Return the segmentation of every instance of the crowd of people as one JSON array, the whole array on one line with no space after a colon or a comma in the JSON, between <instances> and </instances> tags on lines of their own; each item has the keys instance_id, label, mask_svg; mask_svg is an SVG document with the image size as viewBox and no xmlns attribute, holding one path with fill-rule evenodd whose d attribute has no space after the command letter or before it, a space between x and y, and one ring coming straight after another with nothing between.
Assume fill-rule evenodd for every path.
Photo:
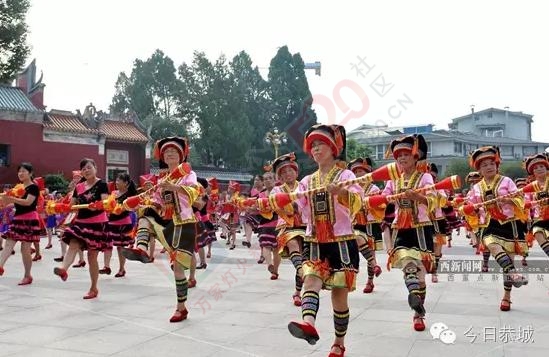
<instances>
[{"instance_id":1,"label":"crowd of people","mask_svg":"<svg viewBox=\"0 0 549 357\"><path fill-rule=\"evenodd\" d=\"M301 308L301 319L288 324L289 334L314 345L320 338L315 324L322 289L330 290L333 312L334 340L329 357L344 356L345 338L350 319L349 293L356 289L361 255L365 259L367 277L362 293L372 293L382 272L376 256L381 250L387 253L387 268L401 269L409 307L412 311L412 326L417 331L425 330L427 275L435 283L444 245L451 246L452 231L463 226L472 247L483 256L483 271L487 271L489 256L501 267L504 277L501 311L511 310L511 290L528 284L528 279L517 272L513 261L516 255L526 257L534 241L549 255L549 207L547 203L549 158L543 153L524 158L525 178L513 180L500 174L501 156L497 147L487 146L474 150L470 156L471 173L465 178L469 188L462 191L439 182L437 166L428 163L427 144L421 135L409 135L391 142L386 156L395 162L375 170L369 157L346 159L346 132L343 126L317 124L305 133L303 148L317 164L316 172L302 173L293 152L282 155L265 167L265 172L255 176L250 192L243 192L240 184L232 180L222 193L217 178L199 178L188 164L189 142L183 137L167 137L156 142L154 152L161 169L160 175L147 174L140 177L138 186L127 174L119 174L112 185L97 176L97 166L92 159L84 158L74 173L66 195L50 195L41 180L36 180L31 163L23 163L17 168L19 184L0 195L1 232L0 276L6 273L3 267L19 241L24 273L19 285L32 284L32 263L41 259L40 236L47 236L46 250L52 248L52 237L57 233L61 242L61 256L54 260L60 264L52 271L63 281L68 281L70 268L89 268L90 286L83 299L96 299L99 295L99 275L111 275L112 250L116 247L119 265L115 278L126 277L127 260L151 263L155 258L155 243L159 243L171 263L176 294L175 310L169 322L179 322L188 318L188 290L196 285L196 269L206 269L212 254L211 246L218 238L224 239L229 251L237 247L237 232L242 232L242 247L252 248L252 235L257 234L261 254L257 264L265 264L272 280L277 280L282 259L288 259L295 269L295 285L291 289L291 302ZM99 253L103 253L103 265L101 269Z\"/></svg>"}]
</instances>

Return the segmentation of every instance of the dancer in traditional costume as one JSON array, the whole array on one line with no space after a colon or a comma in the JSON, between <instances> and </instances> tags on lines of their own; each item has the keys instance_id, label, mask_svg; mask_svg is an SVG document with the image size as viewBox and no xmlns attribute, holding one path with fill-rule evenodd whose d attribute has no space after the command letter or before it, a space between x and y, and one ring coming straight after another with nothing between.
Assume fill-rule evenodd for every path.
<instances>
[{"instance_id":1,"label":"dancer in traditional costume","mask_svg":"<svg viewBox=\"0 0 549 357\"><path fill-rule=\"evenodd\" d=\"M293 337L304 339L310 344L314 344L320 339L315 326L316 316L320 303L319 291L323 288L331 290L335 336L329 357L343 357L345 351L344 342L350 318L348 300L348 293L356 288L356 277L359 267L359 252L352 225L353 218L362 206L362 189L357 183L343 188L336 185L337 182L354 179L355 175L351 171L340 167L337 161L345 161L346 136L344 127L337 125L319 125L312 126L305 134L304 149L318 165L318 170L300 181L297 193L315 189L314 193L307 193L305 197L298 199L297 204L307 222L307 227L303 250L303 271L304 281L302 297L302 321L289 323L288 328Z\"/></svg>"},{"instance_id":2,"label":"dancer in traditional costume","mask_svg":"<svg viewBox=\"0 0 549 357\"><path fill-rule=\"evenodd\" d=\"M394 246L389 251L388 265L402 270L404 274L404 280L408 293L408 304L415 313L413 317L413 326L416 331L422 331L426 328L424 323L426 290L425 275L433 271L434 267L433 260L433 228L429 215L437 207L437 194L431 189L420 191L418 190L434 184L432 176L427 171L426 163L428 146L422 135L414 134L391 142L390 151L397 162L402 172L402 177L394 181L389 181L383 191L383 195L403 194L396 201L395 219L392 225L393 230L391 242L385 242L390 245L394 241Z\"/></svg>"},{"instance_id":3,"label":"dancer in traditional costume","mask_svg":"<svg viewBox=\"0 0 549 357\"><path fill-rule=\"evenodd\" d=\"M261 256L267 265L267 269L271 274L270 280L277 280L279 275L278 272L278 266L280 262L280 257L277 251L278 246L276 229L278 220L278 216L275 211L272 215L267 216L260 216L258 228L259 243L261 251ZM258 198L268 198L275 186L275 177L274 173L269 171L263 175L265 187L265 190L258 194Z\"/></svg>"},{"instance_id":4,"label":"dancer in traditional costume","mask_svg":"<svg viewBox=\"0 0 549 357\"><path fill-rule=\"evenodd\" d=\"M109 221L107 227L107 233L117 250L119 261L119 267L118 271L115 275L116 278L124 277L126 273L125 268L125 258L122 254L122 248L133 246L135 240L133 235L134 227L130 215L130 211L124 210L118 213L113 212L108 215ZM127 198L137 194L137 190L134 183L127 173L122 173L117 176L115 183L117 189L111 193L115 198L116 202L121 205ZM98 271L101 274L111 275L110 261L112 256L112 248L104 251L104 268Z\"/></svg>"},{"instance_id":5,"label":"dancer in traditional costume","mask_svg":"<svg viewBox=\"0 0 549 357\"><path fill-rule=\"evenodd\" d=\"M197 176L191 169L185 175L175 180L170 180L170 174L160 178L158 184L160 191L155 191L151 198L153 205L161 208L162 218L169 223L164 226L146 216L139 220L136 241L136 248L123 248L122 253L127 259L140 261L146 263L150 261L148 252L150 240L155 236L166 250L172 260L173 266L177 303L175 312L169 322L179 322L187 319L188 313L186 306L188 289L190 284L185 275L185 270L190 269L192 264L196 239L196 228L197 220L192 209L192 203L197 199L201 192L200 186L197 181ZM173 172L183 163L187 161L189 154L189 144L186 139L179 137L169 137L156 141L154 155L161 163L163 167L167 167L169 173Z\"/></svg>"},{"instance_id":6,"label":"dancer in traditional costume","mask_svg":"<svg viewBox=\"0 0 549 357\"><path fill-rule=\"evenodd\" d=\"M197 198L197 199L193 205L193 211L196 210L195 213L198 219L199 219L198 230L197 248L200 261L200 264L196 266L196 269L206 269L207 267L205 249L208 246L208 259L211 255L211 243L217 240L215 234L215 229L213 224L210 220L208 209L209 198L208 193L210 189L208 180L203 178L197 178L197 181L203 186L204 194Z\"/></svg>"},{"instance_id":7,"label":"dancer in traditional costume","mask_svg":"<svg viewBox=\"0 0 549 357\"><path fill-rule=\"evenodd\" d=\"M480 207L471 204L463 206L461 210L474 228L474 220L479 220L478 225L481 229L480 234L484 245L502 268L504 275L504 295L500 305L500 311L509 311L511 307L511 291L513 286L519 287L528 283L527 278L517 273L513 262L515 254L522 255L528 250L524 235L523 223L519 218L524 207L524 198L517 189L513 180L498 173L501 162L499 148L494 146L485 146L473 151L470 156L470 165L483 176L481 181L473 186L473 192L469 200L474 204L480 205Z\"/></svg>"},{"instance_id":8,"label":"dancer in traditional costume","mask_svg":"<svg viewBox=\"0 0 549 357\"><path fill-rule=\"evenodd\" d=\"M259 224L261 217L257 212L252 209L247 209L245 216L244 233L245 231L245 240L241 243L251 249L251 238L253 233L257 233ZM258 198L261 192L265 191L264 180L262 175L256 175L253 182L253 186L250 191L250 198Z\"/></svg>"},{"instance_id":9,"label":"dancer in traditional costume","mask_svg":"<svg viewBox=\"0 0 549 357\"><path fill-rule=\"evenodd\" d=\"M22 163L18 168L18 178L21 183L20 186L21 190L19 194L15 195L6 194L0 195L0 201L1 205L6 206L13 204L15 208L15 212L8 229L3 235L6 242L0 255L0 276L4 275L4 266L6 262L11 255L14 247L17 242L21 242L21 252L24 269L24 276L18 285L27 285L33 283L33 278L31 274L32 265L31 244L35 242L39 242L41 230L37 210L37 204L40 193L39 187L33 180L33 166L29 163Z\"/></svg>"},{"instance_id":10,"label":"dancer in traditional costume","mask_svg":"<svg viewBox=\"0 0 549 357\"><path fill-rule=\"evenodd\" d=\"M278 218L276 229L278 250L273 263L275 272L277 272L280 264L280 258L286 258L291 261L295 269L295 291L292 297L295 306L301 306L301 293L303 282L303 271L302 267L303 261L302 253L303 241L305 236L306 222L304 222L297 206L289 204L282 209L276 211ZM279 192L288 193L294 192L297 188L299 183L297 180L299 168L294 152L277 157L271 165L276 177L282 181L282 184L273 188L270 195L275 194Z\"/></svg>"},{"instance_id":11,"label":"dancer in traditional costume","mask_svg":"<svg viewBox=\"0 0 549 357\"><path fill-rule=\"evenodd\" d=\"M238 200L241 199L240 193L241 191L241 185L236 181L230 181L228 187L224 202L222 203L221 216L221 221L227 236L227 244L230 250L235 249L236 234L238 229L240 226L240 210L237 204Z\"/></svg>"},{"instance_id":12,"label":"dancer in traditional costume","mask_svg":"<svg viewBox=\"0 0 549 357\"><path fill-rule=\"evenodd\" d=\"M525 158L524 165L529 175L533 176L535 181L532 183L534 187L534 193L532 198L534 215L532 225L532 231L535 239L545 254L549 256L549 177L548 173L549 167L549 159L547 153L542 153Z\"/></svg>"},{"instance_id":13,"label":"dancer in traditional costume","mask_svg":"<svg viewBox=\"0 0 549 357\"><path fill-rule=\"evenodd\" d=\"M384 216L384 209L375 209L362 207L355 217L354 228L356 231L356 237L360 253L367 261L367 268L368 278L363 293L371 293L374 288L374 276L378 277L382 271L376 260L375 251L383 249L381 223ZM347 169L351 170L357 177L361 177L372 171L372 160L367 156L366 158L358 158L349 162ZM361 184L365 196L380 194L380 189L375 184L368 182Z\"/></svg>"},{"instance_id":14,"label":"dancer in traditional costume","mask_svg":"<svg viewBox=\"0 0 549 357\"><path fill-rule=\"evenodd\" d=\"M442 207L446 206L447 196L444 190L439 189L435 191L437 203L434 211L430 212L430 218L433 224L434 234L434 239L433 243L434 249L435 265L431 275L431 279L433 283L438 283L438 273L437 275L440 260L442 257L442 246L447 245L447 222L442 210ZM433 178L433 182L437 183L438 169L434 163L431 163L429 167L429 172Z\"/></svg>"},{"instance_id":15,"label":"dancer in traditional costume","mask_svg":"<svg viewBox=\"0 0 549 357\"><path fill-rule=\"evenodd\" d=\"M65 229L62 239L68 246L68 250L64 258L61 267L54 268L54 274L58 275L65 282L68 277L68 270L74 260L79 249L87 251L90 279L91 284L88 293L82 298L87 299L92 299L98 297L98 277L99 273L98 258L98 253L107 249L112 248L112 242L109 238L106 231L106 227L108 220L107 214L104 210L91 207L89 208L79 209L76 217L73 223ZM108 199L108 189L107 185L104 181L97 177L97 167L95 161L86 157L80 163L80 168L82 176L82 181L75 186L71 202L73 204L90 204Z\"/></svg>"}]
</instances>

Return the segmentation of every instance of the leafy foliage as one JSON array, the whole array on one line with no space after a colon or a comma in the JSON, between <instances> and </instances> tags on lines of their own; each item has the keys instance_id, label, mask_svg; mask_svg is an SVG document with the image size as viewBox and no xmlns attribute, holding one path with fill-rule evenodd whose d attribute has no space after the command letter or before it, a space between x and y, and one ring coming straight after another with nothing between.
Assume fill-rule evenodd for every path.
<instances>
[{"instance_id":1,"label":"leafy foliage","mask_svg":"<svg viewBox=\"0 0 549 357\"><path fill-rule=\"evenodd\" d=\"M29 0L5 0L0 2L0 83L10 83L17 73L23 66L30 51L28 44L26 42L28 29L25 20L26 14L30 6Z\"/></svg>"},{"instance_id":2,"label":"leafy foliage","mask_svg":"<svg viewBox=\"0 0 549 357\"><path fill-rule=\"evenodd\" d=\"M115 84L115 91L110 109L114 113L135 112L145 125L151 128L151 136L155 139L172 135L187 135L191 140L191 161L203 165L220 166L257 172L274 156L272 146L264 141L266 133L275 127L287 132L288 144L279 146L279 154L295 151L302 167L311 166L312 162L301 150L304 130L316 122L316 116L310 107L312 103L304 68L304 63L299 54L292 54L286 46L280 48L270 65L268 80L264 79L248 54L243 50L229 61L223 54L211 62L203 52L195 52L190 63L183 63L175 69L173 61L158 49L148 60L135 59L131 74L120 73Z\"/></svg>"}]
</instances>

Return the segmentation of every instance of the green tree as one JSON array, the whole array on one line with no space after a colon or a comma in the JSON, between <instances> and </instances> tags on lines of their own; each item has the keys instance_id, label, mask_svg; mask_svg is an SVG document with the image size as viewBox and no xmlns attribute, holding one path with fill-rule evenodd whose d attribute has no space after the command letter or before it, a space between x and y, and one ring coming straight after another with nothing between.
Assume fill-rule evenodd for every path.
<instances>
[{"instance_id":1,"label":"green tree","mask_svg":"<svg viewBox=\"0 0 549 357\"><path fill-rule=\"evenodd\" d=\"M28 30L25 17L30 5L29 0L4 0L0 2L0 83L9 83L23 66L30 51L28 44L26 43Z\"/></svg>"},{"instance_id":2,"label":"green tree","mask_svg":"<svg viewBox=\"0 0 549 357\"><path fill-rule=\"evenodd\" d=\"M272 102L271 117L271 124L286 132L289 138L287 146L281 148L281 152L295 151L301 166L307 170L312 170L315 166L311 159L301 151L305 131L311 126L317 123L316 113L311 109L312 101L312 96L308 84L304 68L304 63L299 53L291 54L287 46L281 46L270 63L268 78L269 83L269 96Z\"/></svg>"},{"instance_id":3,"label":"green tree","mask_svg":"<svg viewBox=\"0 0 549 357\"><path fill-rule=\"evenodd\" d=\"M347 161L350 161L360 157L372 157L372 149L368 146L360 143L354 139L347 139L346 145L347 157Z\"/></svg>"},{"instance_id":4,"label":"green tree","mask_svg":"<svg viewBox=\"0 0 549 357\"><path fill-rule=\"evenodd\" d=\"M147 60L136 59L130 76L128 77L124 71L120 73L115 84L115 91L110 108L111 113L119 114L131 111L135 112L138 118L143 121L146 126L153 126L152 138L158 138L156 133L166 132L157 128L167 128L174 129L171 135L183 135L186 130L177 129L183 122L182 118L176 116L176 99L179 94L179 88L180 84L176 76L176 71L173 61L158 48Z\"/></svg>"},{"instance_id":5,"label":"green tree","mask_svg":"<svg viewBox=\"0 0 549 357\"><path fill-rule=\"evenodd\" d=\"M470 167L467 160L463 159L452 159L449 164L444 176L447 177L454 175L459 175L463 183L464 185L465 183L465 178L469 172L473 171Z\"/></svg>"},{"instance_id":6,"label":"green tree","mask_svg":"<svg viewBox=\"0 0 549 357\"><path fill-rule=\"evenodd\" d=\"M505 176L507 176L514 180L517 178L526 177L528 176L526 172L522 166L522 162L520 161L508 161L502 163L500 169L501 174Z\"/></svg>"},{"instance_id":7,"label":"green tree","mask_svg":"<svg viewBox=\"0 0 549 357\"><path fill-rule=\"evenodd\" d=\"M55 191L59 192L66 193L67 188L69 183L64 177L62 174L49 174L44 177L46 187L47 187L52 194Z\"/></svg>"}]
</instances>

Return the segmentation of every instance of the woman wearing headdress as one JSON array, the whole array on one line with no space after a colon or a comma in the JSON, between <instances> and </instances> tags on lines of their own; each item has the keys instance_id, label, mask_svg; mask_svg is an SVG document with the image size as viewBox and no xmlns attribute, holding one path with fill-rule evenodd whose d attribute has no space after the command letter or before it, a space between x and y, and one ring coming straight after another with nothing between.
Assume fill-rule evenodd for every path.
<instances>
[{"instance_id":1,"label":"woman wearing headdress","mask_svg":"<svg viewBox=\"0 0 549 357\"><path fill-rule=\"evenodd\" d=\"M133 246L134 242L132 221L130 215L130 211L124 210L120 212L111 212L108 217L109 221L107 227L107 233L113 244L117 249L119 261L119 269L115 276L117 278L124 277L126 273L125 268L125 258L122 254L122 248L125 247ZM116 190L112 193L115 197L116 202L122 206L124 200L137 194L137 190L134 183L127 173L119 173L115 182ZM100 274L111 274L110 262L112 255L112 248L104 251L105 267L99 271Z\"/></svg>"},{"instance_id":2,"label":"woman wearing headdress","mask_svg":"<svg viewBox=\"0 0 549 357\"><path fill-rule=\"evenodd\" d=\"M223 202L221 204L221 221L227 236L227 240L226 244L229 245L229 249L231 250L235 249L236 234L238 229L240 226L240 209L237 203L240 199L241 186L239 182L230 180Z\"/></svg>"},{"instance_id":3,"label":"woman wearing headdress","mask_svg":"<svg viewBox=\"0 0 549 357\"><path fill-rule=\"evenodd\" d=\"M32 263L31 248L32 243L39 242L41 229L37 209L37 204L40 193L39 187L33 180L33 166L29 163L22 163L18 168L17 176L21 183L24 193L18 197L7 194L0 195L0 204L3 206L9 206L13 204L15 212L8 229L3 235L5 243L0 255L0 276L4 275L4 266L6 262L11 255L14 247L17 242L21 242L21 252L24 269L24 276L18 285L27 285L33 283L33 278L31 274Z\"/></svg>"},{"instance_id":4,"label":"woman wearing headdress","mask_svg":"<svg viewBox=\"0 0 549 357\"><path fill-rule=\"evenodd\" d=\"M467 231L467 236L470 240L473 248L476 248L476 255L483 253L483 273L484 272L488 271L488 260L490 253L488 249L484 249L480 237L480 233L478 225L478 216L475 221L473 225L470 224L470 220L465 219L467 217L462 217L464 218L466 233ZM482 180L482 177L478 171L472 171L467 174L465 178L465 182L469 185L469 189L467 191L464 196L463 202L457 205L458 213L460 212L459 208L469 200L473 193L473 186ZM485 252L487 256L484 256Z\"/></svg>"},{"instance_id":5,"label":"woman wearing headdress","mask_svg":"<svg viewBox=\"0 0 549 357\"><path fill-rule=\"evenodd\" d=\"M349 170L345 169L346 136L344 127L339 125L325 125L320 124L312 126L306 133L304 140L304 151L309 154L318 165L318 170L302 179L296 192L309 192L295 202L307 220L307 228L303 246L303 273L304 279L301 310L303 320L289 323L288 327L291 334L297 338L304 339L310 344L315 344L319 338L315 325L317 312L320 304L319 292L323 288L331 290L335 336L329 357L342 357L345 351L344 342L350 318L348 300L348 293L356 288L356 277L359 267L359 252L352 225L352 219L362 206L362 189L357 183L343 188L337 185L338 182L354 179L355 175Z\"/></svg>"},{"instance_id":6,"label":"woman wearing headdress","mask_svg":"<svg viewBox=\"0 0 549 357\"><path fill-rule=\"evenodd\" d=\"M260 219L260 215L255 214L256 212L252 209L248 209L245 215L244 231L246 240L241 243L251 249L251 238L253 233L257 231ZM263 175L255 175L253 183L253 186L250 191L250 198L258 198L260 193L265 190Z\"/></svg>"},{"instance_id":7,"label":"woman wearing headdress","mask_svg":"<svg viewBox=\"0 0 549 357\"><path fill-rule=\"evenodd\" d=\"M68 245L68 250L64 258L61 267L54 268L54 274L58 275L65 282L68 277L68 270L75 258L79 250L87 250L90 279L91 285L89 291L83 298L86 299L92 299L98 297L98 277L99 273L98 258L98 253L107 249L112 248L112 242L109 238L106 232L106 227L108 220L107 214L104 210L91 207L84 209L79 209L73 223L65 229L62 240ZM82 180L76 186L73 193L71 201L72 204L91 204L98 201L106 200L108 197L108 189L107 185L104 181L97 177L97 166L94 160L89 158L84 158L80 163L80 168L82 176Z\"/></svg>"},{"instance_id":8,"label":"woman wearing headdress","mask_svg":"<svg viewBox=\"0 0 549 357\"><path fill-rule=\"evenodd\" d=\"M278 219L278 215L274 212L272 215L264 216L265 215L260 216L258 231L259 243L261 251L261 256L267 264L267 269L271 274L270 280L277 280L279 275L278 272L278 266L280 262L280 257L276 250L278 246L276 230ZM273 190L276 182L274 173L271 171L266 171L263 175L265 190L258 194L258 198L267 198ZM272 167L266 166L267 169L272 170Z\"/></svg>"},{"instance_id":9,"label":"woman wearing headdress","mask_svg":"<svg viewBox=\"0 0 549 357\"><path fill-rule=\"evenodd\" d=\"M532 231L535 239L545 254L549 256L549 170L549 159L547 153L542 153L526 158L524 162L527 171L533 178L534 193L531 198L533 202L533 212Z\"/></svg>"},{"instance_id":10,"label":"woman wearing headdress","mask_svg":"<svg viewBox=\"0 0 549 357\"><path fill-rule=\"evenodd\" d=\"M394 181L389 181L383 191L383 195L402 194L395 202L395 219L392 225L393 230L391 242L394 242L394 247L388 247L389 257L388 262L392 267L402 269L404 276L404 280L408 293L408 304L415 313L413 317L413 326L416 331L422 331L426 328L424 323L426 290L425 275L433 271L433 229L430 214L436 207L438 200L435 192L430 189L418 192L418 190L434 184L432 176L428 173L426 160L428 147L422 135L415 134L391 141L390 152L400 168L402 176Z\"/></svg>"},{"instance_id":11,"label":"woman wearing headdress","mask_svg":"<svg viewBox=\"0 0 549 357\"><path fill-rule=\"evenodd\" d=\"M276 211L278 218L276 229L278 250L275 254L274 265L274 271L277 272L280 264L281 258L286 258L291 261L295 269L295 291L292 297L295 306L301 306L301 292L303 283L302 252L303 240L305 236L306 222L302 217L297 205L289 204ZM281 192L286 193L294 192L298 187L299 182L297 180L299 168L294 152L277 157L271 165L277 179L281 180L282 184L274 187L271 191L271 195Z\"/></svg>"},{"instance_id":12,"label":"woman wearing headdress","mask_svg":"<svg viewBox=\"0 0 549 357\"><path fill-rule=\"evenodd\" d=\"M368 279L365 287L363 293L371 293L374 288L374 276L379 276L382 271L379 265L377 265L375 254L375 250L381 250L383 246L382 239L381 222L384 216L384 209L379 210L363 207L355 216L354 228L357 232L356 238L360 252L368 263L367 267ZM372 160L367 156L366 158L358 158L349 162L347 169L351 170L357 177L361 177L372 171ZM365 196L379 194L381 189L371 182L360 183Z\"/></svg>"},{"instance_id":13,"label":"woman wearing headdress","mask_svg":"<svg viewBox=\"0 0 549 357\"><path fill-rule=\"evenodd\" d=\"M504 295L500 305L500 311L509 311L511 302L511 291L513 286L519 287L528 283L527 278L517 273L513 261L515 254L523 255L528 249L524 235L523 224L519 218L524 207L524 199L517 189L513 180L498 173L501 162L499 148L494 146L487 146L474 150L470 155L470 165L482 175L482 180L473 186L473 192L470 198L471 203L481 205L481 207L469 205L465 205L461 209L467 218L478 216L481 238L484 245L502 268L504 275Z\"/></svg>"},{"instance_id":14,"label":"woman wearing headdress","mask_svg":"<svg viewBox=\"0 0 549 357\"><path fill-rule=\"evenodd\" d=\"M212 242L216 241L214 225L210 220L208 209L209 197L208 193L210 189L207 179L198 177L197 180L204 190L203 194L199 196L193 205L193 209L199 220L198 228L199 227L198 233L197 246L200 264L196 266L196 269L206 269L207 267L205 249L203 248L207 247L210 248ZM209 249L207 253L211 254Z\"/></svg>"},{"instance_id":15,"label":"woman wearing headdress","mask_svg":"<svg viewBox=\"0 0 549 357\"><path fill-rule=\"evenodd\" d=\"M191 269L196 241L196 228L197 220L192 208L192 204L200 194L201 190L195 172L188 167L188 171L180 178L172 180L169 175L178 169L180 164L186 163L189 155L189 144L185 138L177 137L167 137L156 142L154 153L162 167L167 168L168 174L158 179L158 189L150 196L151 203L160 209L162 219L166 224L162 225L150 216L145 216L139 220L136 241L136 248L123 248L123 254L127 259L140 261L144 263L151 262L148 252L150 239L155 236L166 250L173 264L177 303L175 312L169 322L179 322L185 320L189 314L186 305L188 289L194 277L187 281L185 270Z\"/></svg>"}]
</instances>

